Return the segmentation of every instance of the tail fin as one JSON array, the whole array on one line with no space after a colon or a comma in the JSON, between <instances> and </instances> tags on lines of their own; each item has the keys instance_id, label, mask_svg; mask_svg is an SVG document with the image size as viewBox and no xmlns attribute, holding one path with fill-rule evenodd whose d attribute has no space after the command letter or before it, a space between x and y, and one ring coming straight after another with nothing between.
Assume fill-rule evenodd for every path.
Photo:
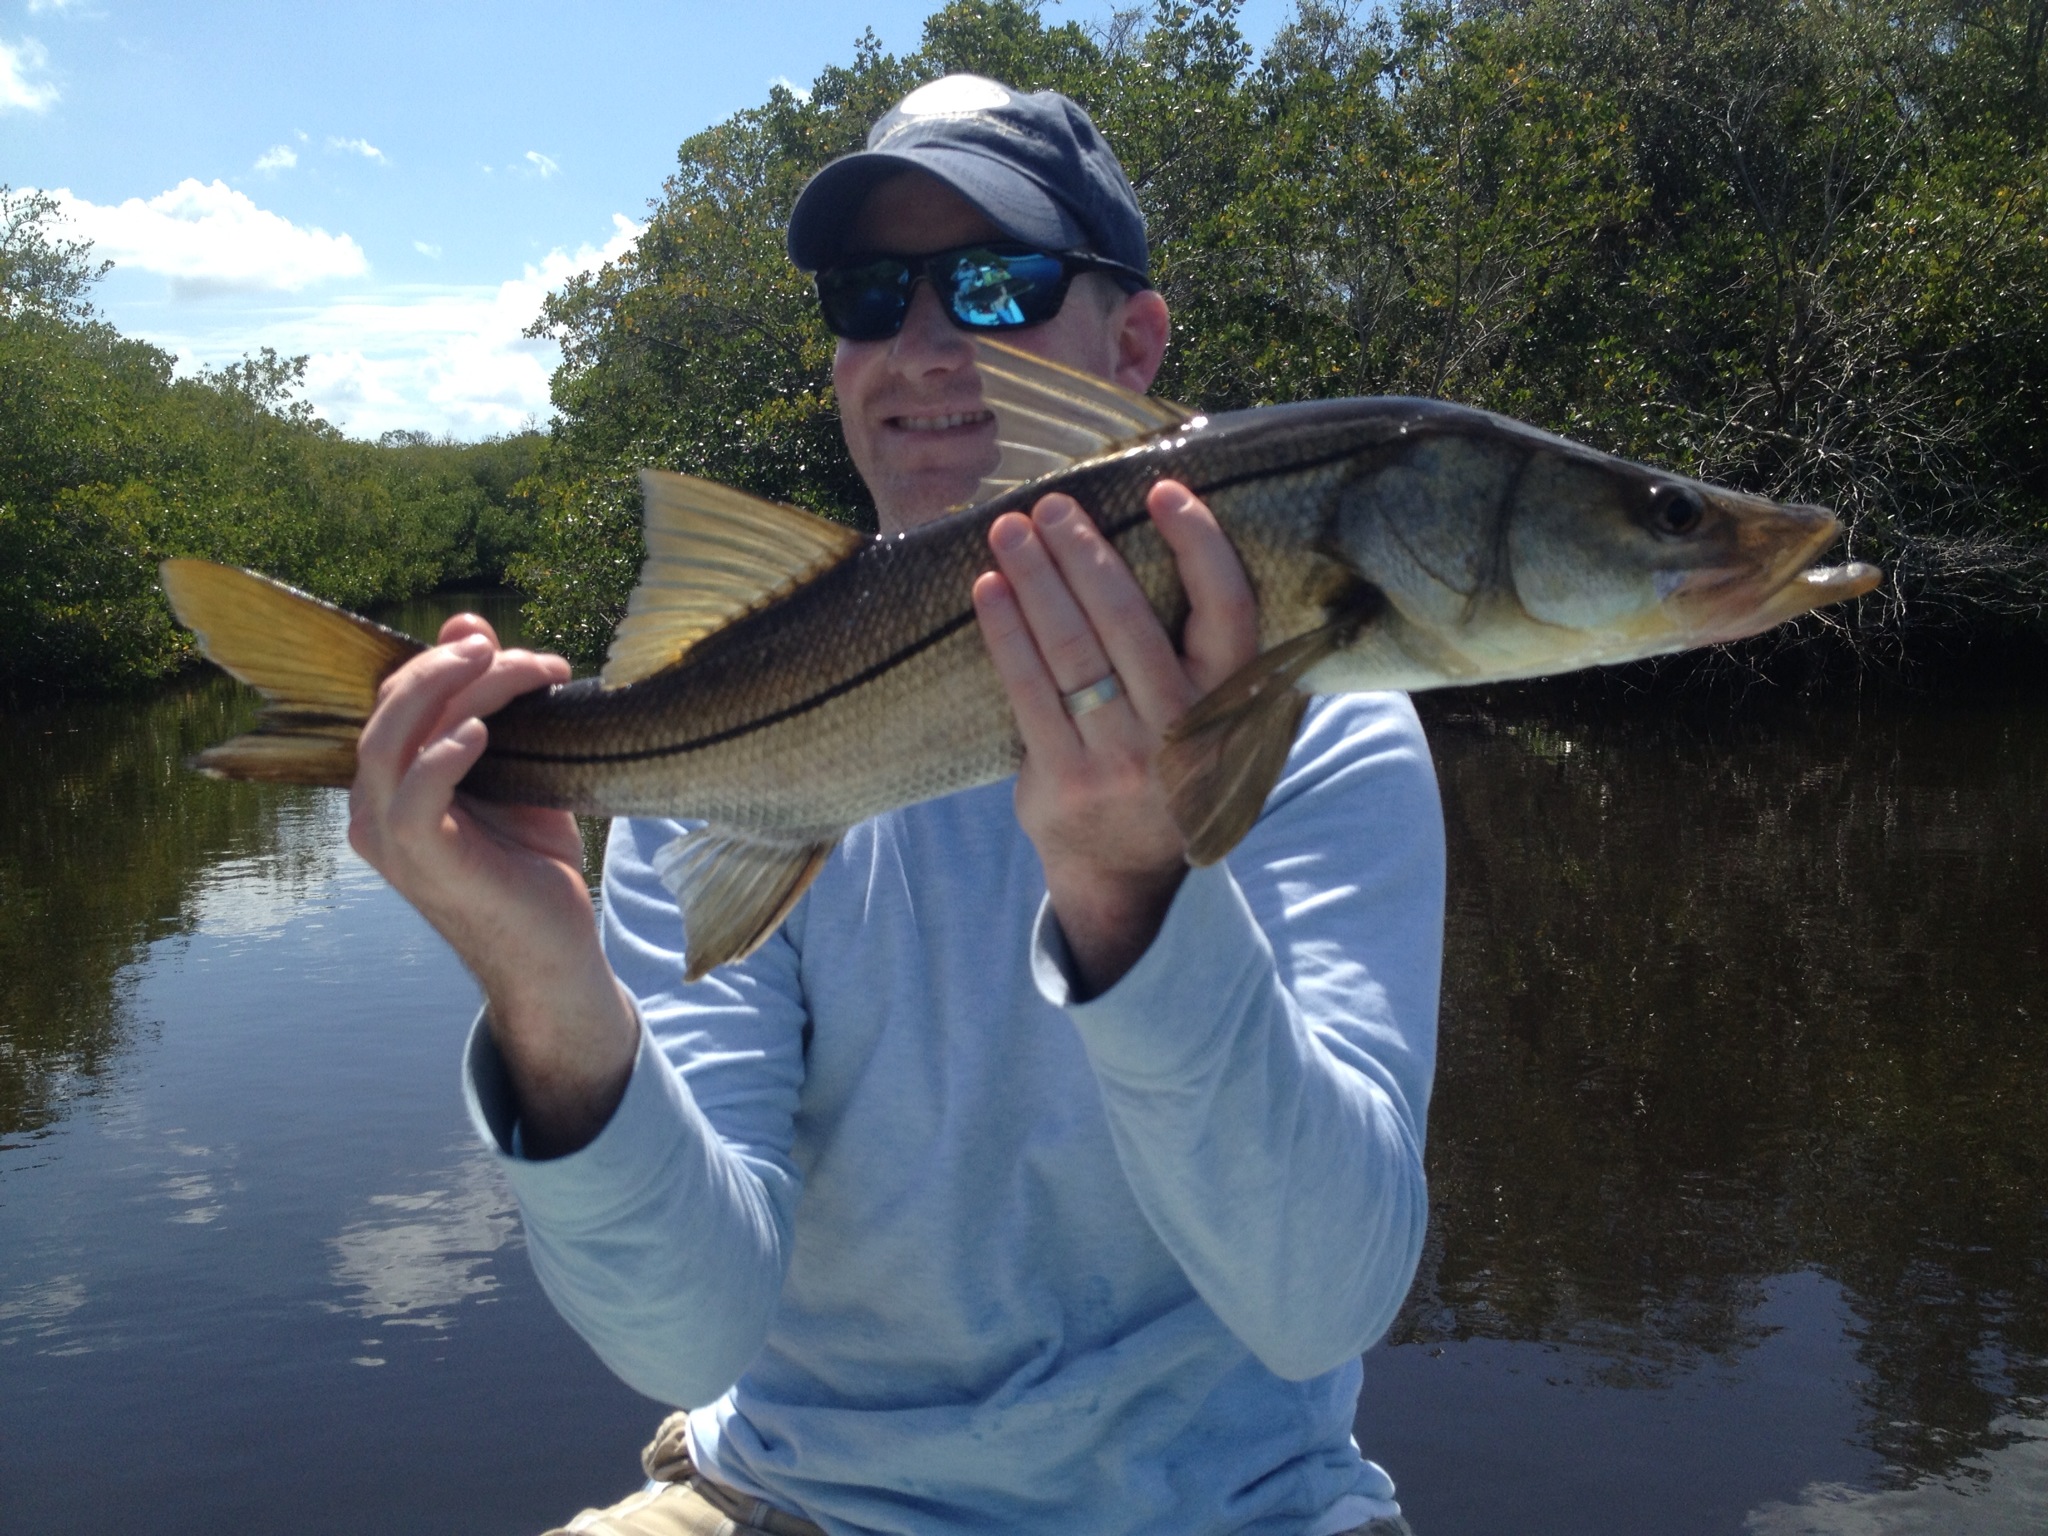
<instances>
[{"instance_id":1,"label":"tail fin","mask_svg":"<svg viewBox=\"0 0 2048 1536\"><path fill-rule=\"evenodd\" d=\"M202 752L191 765L213 777L346 787L355 776L355 742L375 703L381 680L425 647L415 640L257 574L197 560L173 559L160 565L161 581L179 621L195 632L206 657L262 694L266 700L254 731Z\"/></svg>"}]
</instances>

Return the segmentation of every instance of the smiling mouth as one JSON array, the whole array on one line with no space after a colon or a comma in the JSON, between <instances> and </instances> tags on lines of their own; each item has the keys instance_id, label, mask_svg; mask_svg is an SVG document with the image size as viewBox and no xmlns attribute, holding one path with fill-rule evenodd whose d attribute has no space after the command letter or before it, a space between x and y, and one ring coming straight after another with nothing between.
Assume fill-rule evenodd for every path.
<instances>
[{"instance_id":1,"label":"smiling mouth","mask_svg":"<svg viewBox=\"0 0 2048 1536\"><path fill-rule=\"evenodd\" d=\"M965 427L976 427L993 420L993 414L986 410L977 409L929 416L899 415L888 418L888 425L898 430L917 432L939 432Z\"/></svg>"}]
</instances>

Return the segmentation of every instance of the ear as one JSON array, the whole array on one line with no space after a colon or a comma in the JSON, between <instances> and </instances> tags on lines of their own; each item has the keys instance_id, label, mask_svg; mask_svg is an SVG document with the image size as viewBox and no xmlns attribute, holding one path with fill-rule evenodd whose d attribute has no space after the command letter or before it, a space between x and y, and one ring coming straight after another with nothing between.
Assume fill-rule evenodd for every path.
<instances>
[{"instance_id":1,"label":"ear","mask_svg":"<svg viewBox=\"0 0 2048 1536\"><path fill-rule=\"evenodd\" d=\"M1114 381L1140 395L1148 390L1161 365L1171 329L1167 304L1157 291L1149 288L1125 297L1113 319L1115 351Z\"/></svg>"}]
</instances>

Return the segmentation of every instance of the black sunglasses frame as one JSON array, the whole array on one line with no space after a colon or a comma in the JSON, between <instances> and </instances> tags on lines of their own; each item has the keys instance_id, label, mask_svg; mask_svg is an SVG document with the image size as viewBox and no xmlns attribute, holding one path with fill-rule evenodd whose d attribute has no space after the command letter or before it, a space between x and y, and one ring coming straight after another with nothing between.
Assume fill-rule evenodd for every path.
<instances>
[{"instance_id":1,"label":"black sunglasses frame","mask_svg":"<svg viewBox=\"0 0 2048 1536\"><path fill-rule=\"evenodd\" d=\"M920 278L930 283L949 321L957 328L972 333L1019 330L1047 322L1059 315L1074 277L1089 272L1113 276L1128 293L1151 287L1146 275L1118 262L1082 254L1045 251L1018 241L978 241L936 252L912 255L880 253L822 269L815 276L820 312L829 330L843 339L859 342L886 340L900 333ZM1059 281L1011 297L1029 302L1032 311L1023 320L977 320L962 314L961 307L968 294L956 283L962 257L1028 257L1060 264ZM877 274L861 290L844 292L835 299L835 286L851 283L853 273ZM853 317L860 308L873 311L873 323L862 323ZM894 276L884 276L880 269L894 267Z\"/></svg>"}]
</instances>

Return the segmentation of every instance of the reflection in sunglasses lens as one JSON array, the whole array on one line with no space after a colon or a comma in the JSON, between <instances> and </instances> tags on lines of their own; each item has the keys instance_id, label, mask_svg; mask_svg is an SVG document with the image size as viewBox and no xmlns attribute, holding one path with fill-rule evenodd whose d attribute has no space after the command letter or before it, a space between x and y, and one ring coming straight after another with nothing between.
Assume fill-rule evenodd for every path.
<instances>
[{"instance_id":1,"label":"reflection in sunglasses lens","mask_svg":"<svg viewBox=\"0 0 2048 1536\"><path fill-rule=\"evenodd\" d=\"M821 271L816 282L827 325L836 335L856 341L882 340L897 334L905 321L916 277L928 278L956 325L972 329L1011 329L1043 323L1058 313L1067 289L1069 258L1032 250L1007 251L977 246L922 257L883 257L860 265Z\"/></svg>"}]
</instances>

